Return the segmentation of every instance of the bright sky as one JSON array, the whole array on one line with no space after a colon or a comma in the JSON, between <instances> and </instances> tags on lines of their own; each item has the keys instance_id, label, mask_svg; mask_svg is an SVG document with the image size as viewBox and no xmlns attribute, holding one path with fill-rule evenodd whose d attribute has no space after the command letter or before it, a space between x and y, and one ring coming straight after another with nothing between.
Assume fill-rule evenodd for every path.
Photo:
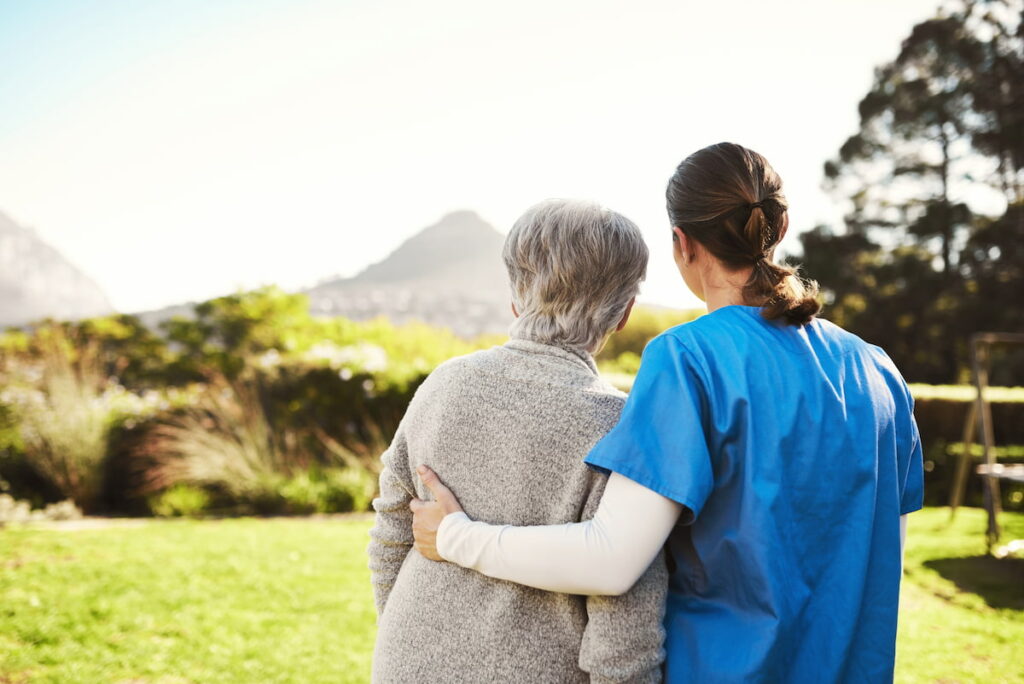
<instances>
[{"instance_id":1,"label":"bright sky","mask_svg":"<svg viewBox=\"0 0 1024 684\"><path fill-rule=\"evenodd\" d=\"M101 284L119 311L138 311L274 282L293 290L333 274L352 275L452 209L472 208L504 232L527 206L547 197L593 198L639 222L653 250L644 299L678 307L695 304L671 265L663 191L675 164L699 147L726 139L764 153L785 180L794 231L838 220L842 212L820 188L822 164L857 127L857 103L870 86L874 66L893 57L913 24L934 14L939 0L668 1L526 0L504 3L464 1L176 0L143 3L130 0L0 0L0 210L35 230Z\"/></svg>"}]
</instances>

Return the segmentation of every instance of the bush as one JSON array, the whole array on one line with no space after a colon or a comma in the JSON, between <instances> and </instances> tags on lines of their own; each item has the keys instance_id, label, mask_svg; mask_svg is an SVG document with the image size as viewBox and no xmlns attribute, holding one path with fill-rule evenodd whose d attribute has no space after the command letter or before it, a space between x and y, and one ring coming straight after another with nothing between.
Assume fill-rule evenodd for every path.
<instances>
[{"instance_id":1,"label":"bush","mask_svg":"<svg viewBox=\"0 0 1024 684\"><path fill-rule=\"evenodd\" d=\"M346 444L359 443L351 448L315 425L310 430L297 427L304 417L300 410L281 405L277 411L268 411L268 405L277 406L273 378L249 376L232 381L222 378L213 380L196 403L159 418L149 429L145 444L138 450L152 460L143 489L174 492L173 484L212 490L217 505L264 514L298 514L340 512L366 509L374 492L375 481L370 464L386 447L384 435L371 418L357 415L360 428L373 437L367 441L345 439ZM315 394L298 402L300 407L317 401ZM173 507L173 501L157 498L153 503Z\"/></svg>"},{"instance_id":2,"label":"bush","mask_svg":"<svg viewBox=\"0 0 1024 684\"><path fill-rule=\"evenodd\" d=\"M332 471L328 478L329 489L327 499L328 505L333 511L342 512L360 512L369 510L377 485L376 479L371 473L356 467Z\"/></svg>"},{"instance_id":3,"label":"bush","mask_svg":"<svg viewBox=\"0 0 1024 684\"><path fill-rule=\"evenodd\" d=\"M258 500L269 494L273 498L279 476L287 472L295 455L289 452L292 433L273 431L264 410L255 383L244 381L231 382L221 378L211 383L195 405L183 408L163 418L151 428L145 450L156 463L148 475L148 487L157 490L181 483L195 486L219 488L239 500Z\"/></svg>"},{"instance_id":4,"label":"bush","mask_svg":"<svg viewBox=\"0 0 1024 684\"><path fill-rule=\"evenodd\" d=\"M155 515L162 517L196 516L205 512L210 504L210 496L205 490L185 484L176 484L170 488L150 498L150 508Z\"/></svg>"},{"instance_id":5,"label":"bush","mask_svg":"<svg viewBox=\"0 0 1024 684\"><path fill-rule=\"evenodd\" d=\"M599 367L602 374L609 375L614 375L635 376L639 370L641 361L641 355L631 351L626 351L613 360L600 362Z\"/></svg>"},{"instance_id":6,"label":"bush","mask_svg":"<svg viewBox=\"0 0 1024 684\"><path fill-rule=\"evenodd\" d=\"M927 505L947 505L949 500L958 458L963 449L962 440L964 427L975 393L971 386L944 386L912 385L911 390L915 397L915 415L921 435L925 460L925 500ZM1024 445L1024 388L991 388L990 399L997 456L1000 463L1024 463L1021 445ZM1009 510L1022 510L1021 486L1004 481L1001 488L1003 506ZM972 475L969 479L964 501L966 505L982 505L983 497L982 478ZM980 434L975 433L974 463L980 462L982 457Z\"/></svg>"},{"instance_id":7,"label":"bush","mask_svg":"<svg viewBox=\"0 0 1024 684\"><path fill-rule=\"evenodd\" d=\"M604 346L597 355L598 361L603 362L615 361L628 352L637 356L641 355L645 346L651 339L667 329L694 320L704 312L697 310L684 310L666 309L641 305L634 307L628 322L623 330L611 335Z\"/></svg>"},{"instance_id":8,"label":"bush","mask_svg":"<svg viewBox=\"0 0 1024 684\"><path fill-rule=\"evenodd\" d=\"M279 490L289 513L329 513L363 511L367 510L374 494L376 483L374 477L363 468L353 467L351 468L320 470L314 469L301 473L285 482Z\"/></svg>"},{"instance_id":9,"label":"bush","mask_svg":"<svg viewBox=\"0 0 1024 684\"><path fill-rule=\"evenodd\" d=\"M58 327L51 327L38 337L39 358L34 361L24 360L6 365L4 374L7 385L2 398L13 407L23 458L30 467L63 495L87 510L92 509L99 495L113 414L103 390L107 380L97 362L95 350L88 346L76 349ZM16 444L8 435L2 447L6 453Z\"/></svg>"}]
</instances>

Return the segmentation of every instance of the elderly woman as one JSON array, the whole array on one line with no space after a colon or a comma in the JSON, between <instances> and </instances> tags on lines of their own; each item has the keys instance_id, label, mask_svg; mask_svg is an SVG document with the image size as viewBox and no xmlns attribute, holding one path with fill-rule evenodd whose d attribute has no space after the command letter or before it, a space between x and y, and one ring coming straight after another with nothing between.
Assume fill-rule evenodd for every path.
<instances>
[{"instance_id":1,"label":"elderly woman","mask_svg":"<svg viewBox=\"0 0 1024 684\"><path fill-rule=\"evenodd\" d=\"M663 656L663 618L668 576L663 557L657 557L632 591L617 597L586 597L547 592L490 578L455 565L431 563L414 550L410 500L427 495L415 472L423 463L441 471L462 496L463 506L478 520L526 525L558 524L586 519L595 511L605 485L605 476L587 467L581 459L617 422L626 397L600 379L592 356L611 333L624 327L646 269L648 251L636 226L625 217L587 202L548 201L531 208L516 222L505 243L503 256L509 275L516 317L507 344L454 359L439 366L419 388L385 454L369 555L380 624L374 658L374 681L392 683L430 680L442 672L445 681L496 682L660 681Z\"/></svg>"}]
</instances>

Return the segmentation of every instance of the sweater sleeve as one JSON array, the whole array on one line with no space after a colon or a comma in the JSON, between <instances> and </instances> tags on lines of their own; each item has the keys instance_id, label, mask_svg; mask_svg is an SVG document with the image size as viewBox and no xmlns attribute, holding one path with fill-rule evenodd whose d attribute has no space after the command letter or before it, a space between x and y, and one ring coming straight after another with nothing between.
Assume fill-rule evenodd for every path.
<instances>
[{"instance_id":1,"label":"sweater sleeve","mask_svg":"<svg viewBox=\"0 0 1024 684\"><path fill-rule=\"evenodd\" d=\"M371 541L368 549L371 577L378 616L382 613L399 571L414 542L412 530L412 514L408 505L415 494L404 429L400 426L391 444L382 456L383 467L379 480L380 495L371 502L375 511L375 522L370 531Z\"/></svg>"},{"instance_id":2,"label":"sweater sleeve","mask_svg":"<svg viewBox=\"0 0 1024 684\"><path fill-rule=\"evenodd\" d=\"M579 667L590 675L592 683L630 682L634 684L660 684L662 677L661 665L665 658L664 640L665 634L663 623L668 585L668 573L663 554L660 550L658 555L633 587L621 596L588 596L586 604L588 621L583 634L579 657ZM591 490L582 518L586 520L592 518L600 501L606 477L595 473L598 484Z\"/></svg>"},{"instance_id":3,"label":"sweater sleeve","mask_svg":"<svg viewBox=\"0 0 1024 684\"><path fill-rule=\"evenodd\" d=\"M614 471L610 477L593 519L582 522L557 525L521 527L494 525L470 520L465 513L452 513L443 519L437 533L437 552L446 560L489 576L549 591L587 595L621 595L627 592L648 568L661 550L683 509L681 504L647 488Z\"/></svg>"}]
</instances>

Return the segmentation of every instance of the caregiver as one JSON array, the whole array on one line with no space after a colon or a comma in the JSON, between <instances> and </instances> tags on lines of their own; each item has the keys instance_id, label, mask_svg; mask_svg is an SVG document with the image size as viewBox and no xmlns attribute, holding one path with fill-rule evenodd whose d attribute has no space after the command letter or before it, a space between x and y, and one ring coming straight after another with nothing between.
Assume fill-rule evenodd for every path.
<instances>
[{"instance_id":1,"label":"caregiver","mask_svg":"<svg viewBox=\"0 0 1024 684\"><path fill-rule=\"evenodd\" d=\"M762 156L737 144L722 143L699 150L680 164L666 189L675 261L688 287L707 304L708 315L663 332L649 343L619 424L592 449L585 462L612 475L592 521L526 528L472 522L431 469L419 469L436 502L412 501L417 548L428 558L443 559L494 577L546 590L582 594L618 594L627 591L665 544L671 576L666 618L667 682L886 682L893 674L904 515L921 508L923 491L922 452L907 385L884 351L819 318L815 288L771 258L789 223L780 178Z\"/></svg>"}]
</instances>

